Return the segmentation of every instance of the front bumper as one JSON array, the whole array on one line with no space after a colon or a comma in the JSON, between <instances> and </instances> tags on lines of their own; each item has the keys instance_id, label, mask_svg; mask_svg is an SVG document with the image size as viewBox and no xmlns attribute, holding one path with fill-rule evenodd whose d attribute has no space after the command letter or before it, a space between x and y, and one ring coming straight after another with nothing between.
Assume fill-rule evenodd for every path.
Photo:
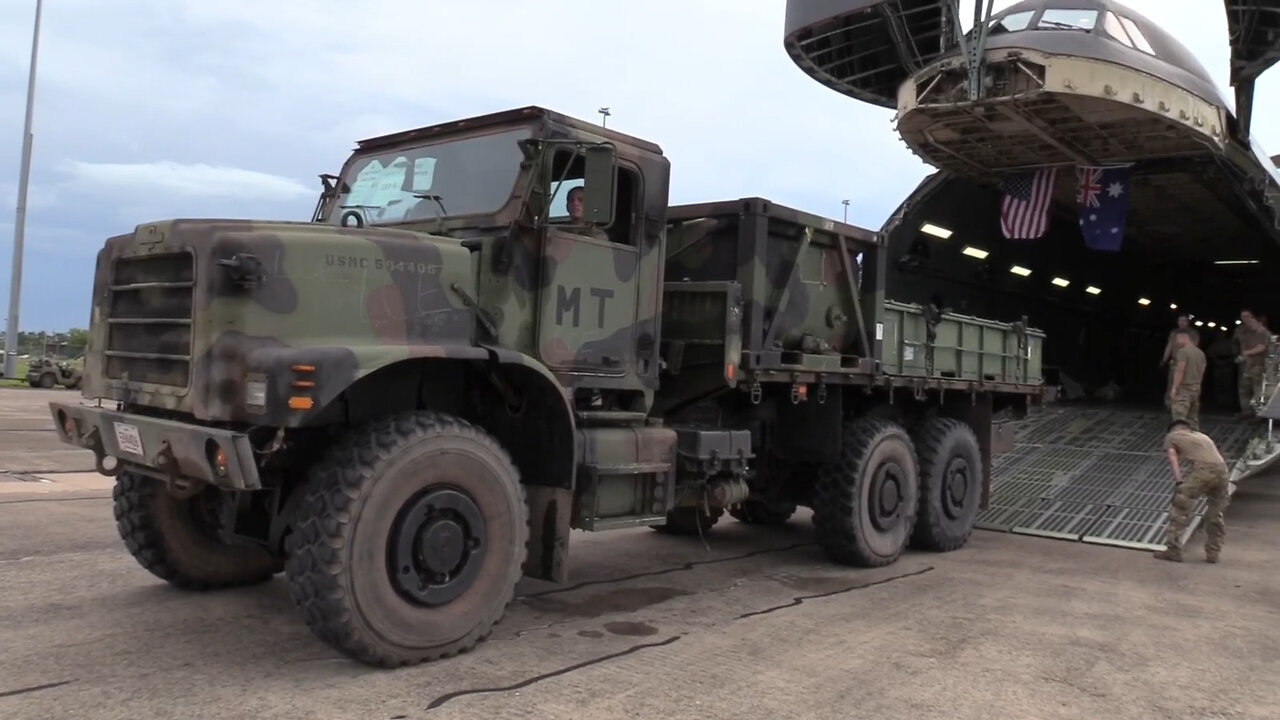
<instances>
[{"instance_id":1,"label":"front bumper","mask_svg":"<svg viewBox=\"0 0 1280 720\"><path fill-rule=\"evenodd\" d=\"M55 402L49 404L55 425L63 442L93 451L97 459L97 471L105 475L112 475L125 468L170 481L200 481L226 490L256 490L262 487L248 435L233 431L86 406ZM113 457L117 464L111 468L105 467L104 458Z\"/></svg>"}]
</instances>

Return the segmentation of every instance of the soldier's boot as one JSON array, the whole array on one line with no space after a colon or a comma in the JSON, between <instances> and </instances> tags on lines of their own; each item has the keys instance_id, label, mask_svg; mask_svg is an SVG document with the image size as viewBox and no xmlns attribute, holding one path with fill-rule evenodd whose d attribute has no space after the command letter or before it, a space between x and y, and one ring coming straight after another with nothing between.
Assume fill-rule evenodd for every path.
<instances>
[{"instance_id":1,"label":"soldier's boot","mask_svg":"<svg viewBox=\"0 0 1280 720\"><path fill-rule=\"evenodd\" d=\"M1215 564L1219 562L1219 553L1215 551L1206 551L1205 558L1207 563Z\"/></svg>"},{"instance_id":2,"label":"soldier's boot","mask_svg":"<svg viewBox=\"0 0 1280 720\"><path fill-rule=\"evenodd\" d=\"M1183 559L1181 549L1167 547L1166 549L1153 553L1153 557L1160 560L1165 560L1175 562L1182 562Z\"/></svg>"}]
</instances>

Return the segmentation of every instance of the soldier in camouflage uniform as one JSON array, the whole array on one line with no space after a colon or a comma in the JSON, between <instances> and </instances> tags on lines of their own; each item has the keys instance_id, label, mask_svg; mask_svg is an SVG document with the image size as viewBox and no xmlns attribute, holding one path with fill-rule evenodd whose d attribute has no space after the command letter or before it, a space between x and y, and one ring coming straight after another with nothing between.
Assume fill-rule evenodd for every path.
<instances>
[{"instance_id":1,"label":"soldier in camouflage uniform","mask_svg":"<svg viewBox=\"0 0 1280 720\"><path fill-rule=\"evenodd\" d=\"M1177 335L1180 330L1184 330L1189 334L1192 344L1198 347L1200 340L1199 332L1191 325L1191 319L1189 315L1183 314L1177 317L1175 329L1170 330L1160 364L1161 368L1168 364L1165 404L1167 408L1171 407L1169 392L1174 386L1173 380L1175 367L1174 356L1179 347L1177 340Z\"/></svg>"},{"instance_id":2,"label":"soldier in camouflage uniform","mask_svg":"<svg viewBox=\"0 0 1280 720\"><path fill-rule=\"evenodd\" d=\"M572 223L580 223L584 222L582 218L585 191L583 186L576 186L569 191L566 198L566 207ZM597 240L610 241L610 237L600 228L592 224L582 229L575 229L573 232L591 237Z\"/></svg>"},{"instance_id":3,"label":"soldier in camouflage uniform","mask_svg":"<svg viewBox=\"0 0 1280 720\"><path fill-rule=\"evenodd\" d=\"M1166 532L1166 548L1153 554L1158 559L1182 562L1181 536L1188 523L1188 517L1195 501L1202 496L1208 497L1208 506L1204 518L1206 537L1205 547L1206 561L1212 563L1218 562L1225 535L1224 512L1229 502L1229 477L1227 465L1211 438L1200 432L1191 429L1185 421L1175 420L1170 426L1163 443L1176 483L1176 489L1172 500ZM1192 469L1184 479L1181 474L1180 461L1184 458L1192 462Z\"/></svg>"},{"instance_id":4,"label":"soldier in camouflage uniform","mask_svg":"<svg viewBox=\"0 0 1280 720\"><path fill-rule=\"evenodd\" d=\"M1205 355L1192 341L1190 333L1185 328L1180 328L1174 332L1177 349L1174 355L1168 398L1173 421L1185 421L1192 430L1199 430L1199 419L1201 386L1207 363Z\"/></svg>"},{"instance_id":5,"label":"soldier in camouflage uniform","mask_svg":"<svg viewBox=\"0 0 1280 720\"><path fill-rule=\"evenodd\" d=\"M1239 369L1238 390L1241 418L1250 418L1256 416L1252 404L1261 392L1261 384L1264 371L1267 348L1270 338L1269 332L1247 307L1240 312L1241 323L1236 329L1234 337L1237 344L1239 353L1236 359Z\"/></svg>"}]
</instances>

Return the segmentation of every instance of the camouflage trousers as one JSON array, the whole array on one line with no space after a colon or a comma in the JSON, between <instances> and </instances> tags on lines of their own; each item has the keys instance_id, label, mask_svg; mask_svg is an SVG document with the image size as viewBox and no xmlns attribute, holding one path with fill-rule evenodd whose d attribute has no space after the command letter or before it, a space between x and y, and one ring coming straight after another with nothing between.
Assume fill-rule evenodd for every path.
<instances>
[{"instance_id":1,"label":"camouflage trousers","mask_svg":"<svg viewBox=\"0 0 1280 720\"><path fill-rule=\"evenodd\" d=\"M1264 363L1247 360L1239 364L1238 391L1241 412L1252 412L1253 401L1260 395L1264 371Z\"/></svg>"},{"instance_id":2,"label":"camouflage trousers","mask_svg":"<svg viewBox=\"0 0 1280 720\"><path fill-rule=\"evenodd\" d=\"M1199 430L1200 412L1200 392L1199 388L1194 389L1180 388L1176 398L1170 403L1171 421L1184 421L1194 430ZM1169 402L1166 395L1166 402Z\"/></svg>"},{"instance_id":3,"label":"camouflage trousers","mask_svg":"<svg viewBox=\"0 0 1280 720\"><path fill-rule=\"evenodd\" d=\"M1189 516L1195 501L1201 497L1208 497L1208 506L1204 515L1203 524L1206 535L1205 550L1207 556L1216 558L1222 547L1225 536L1224 512L1229 502L1229 480L1226 466L1197 465L1183 477L1183 482L1177 486L1171 505L1166 533L1166 547L1179 553L1182 549L1181 536L1189 522Z\"/></svg>"}]
</instances>

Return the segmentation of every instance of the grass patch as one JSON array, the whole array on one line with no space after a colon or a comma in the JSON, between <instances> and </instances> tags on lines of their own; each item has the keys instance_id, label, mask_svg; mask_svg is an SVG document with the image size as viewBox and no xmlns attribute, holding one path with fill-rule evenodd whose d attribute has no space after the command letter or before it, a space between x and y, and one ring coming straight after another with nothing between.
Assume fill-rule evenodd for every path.
<instances>
[{"instance_id":1,"label":"grass patch","mask_svg":"<svg viewBox=\"0 0 1280 720\"><path fill-rule=\"evenodd\" d=\"M6 377L0 378L0 387L29 387L26 379L26 375L28 368L28 362L25 360L17 360L15 370L15 377ZM3 369L1 365L0 369Z\"/></svg>"}]
</instances>

